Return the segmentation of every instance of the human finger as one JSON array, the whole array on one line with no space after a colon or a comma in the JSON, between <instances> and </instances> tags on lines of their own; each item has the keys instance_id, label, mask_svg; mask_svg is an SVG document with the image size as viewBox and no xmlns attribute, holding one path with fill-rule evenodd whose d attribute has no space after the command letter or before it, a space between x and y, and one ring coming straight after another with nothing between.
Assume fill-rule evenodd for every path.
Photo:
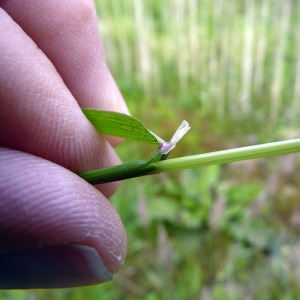
<instances>
[{"instance_id":1,"label":"human finger","mask_svg":"<svg viewBox=\"0 0 300 300\"><path fill-rule=\"evenodd\" d=\"M99 34L97 16L93 0L68 1L50 0L43 1L35 0L27 0L25 1L6 1L1 5L8 13L22 28L46 55L52 63L75 98L81 107L94 108L109 110L125 113L128 113L128 109L120 92L107 66L104 53ZM117 138L109 137L109 141L114 145L118 144L121 140Z\"/></svg>"},{"instance_id":2,"label":"human finger","mask_svg":"<svg viewBox=\"0 0 300 300\"><path fill-rule=\"evenodd\" d=\"M6 148L0 148L0 288L22 288L61 287L93 284L102 282L111 279L111 274L117 273L124 261L127 247L125 230L117 213L107 199L93 187L71 172L53 163L35 156Z\"/></svg>"},{"instance_id":3,"label":"human finger","mask_svg":"<svg viewBox=\"0 0 300 300\"><path fill-rule=\"evenodd\" d=\"M77 173L118 164L120 160L110 145L96 131L83 114L77 102L48 58L11 18L6 12L0 9L0 59L0 145L36 155L61 165ZM106 196L110 196L116 189L117 184L102 185L101 190Z\"/></svg>"}]
</instances>

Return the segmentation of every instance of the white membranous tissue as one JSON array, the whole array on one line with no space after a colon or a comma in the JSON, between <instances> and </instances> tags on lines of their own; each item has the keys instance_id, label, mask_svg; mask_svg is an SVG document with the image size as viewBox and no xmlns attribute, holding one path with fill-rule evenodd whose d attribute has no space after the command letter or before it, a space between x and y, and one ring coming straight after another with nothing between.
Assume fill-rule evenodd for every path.
<instances>
[{"instance_id":1,"label":"white membranous tissue","mask_svg":"<svg viewBox=\"0 0 300 300\"><path fill-rule=\"evenodd\" d=\"M169 142L167 142L162 139L154 133L152 132L150 132L157 140L160 144L158 151L162 154L168 154L171 150L175 148L176 144L178 143L191 127L190 127L189 123L185 120L184 120L174 134Z\"/></svg>"}]
</instances>

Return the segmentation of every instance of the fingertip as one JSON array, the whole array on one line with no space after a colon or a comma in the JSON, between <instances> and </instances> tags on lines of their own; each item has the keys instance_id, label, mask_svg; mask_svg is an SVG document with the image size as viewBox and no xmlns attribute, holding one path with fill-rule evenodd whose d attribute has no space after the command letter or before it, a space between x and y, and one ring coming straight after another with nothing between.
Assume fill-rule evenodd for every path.
<instances>
[{"instance_id":1,"label":"fingertip","mask_svg":"<svg viewBox=\"0 0 300 300\"><path fill-rule=\"evenodd\" d=\"M32 247L52 245L73 244L91 247L96 250L104 264L110 274L116 273L122 266L126 256L127 246L126 232L119 216L108 200L92 186L73 173L61 167L43 159L17 151L1 148L0 153L0 172L6 176L0 179L0 237L1 243L0 252Z\"/></svg>"},{"instance_id":2,"label":"fingertip","mask_svg":"<svg viewBox=\"0 0 300 300\"><path fill-rule=\"evenodd\" d=\"M78 103L80 107L103 109L129 114L128 108L124 99L106 63L105 55L98 28L98 23L96 11L93 1L89 0L83 0L74 2L53 0L51 1L41 1L31 0L26 2L26 10L22 2L14 1L10 1L5 4L4 8L38 46L46 55L54 66ZM107 141L114 147L120 144L122 139L114 137L106 136Z\"/></svg>"}]
</instances>

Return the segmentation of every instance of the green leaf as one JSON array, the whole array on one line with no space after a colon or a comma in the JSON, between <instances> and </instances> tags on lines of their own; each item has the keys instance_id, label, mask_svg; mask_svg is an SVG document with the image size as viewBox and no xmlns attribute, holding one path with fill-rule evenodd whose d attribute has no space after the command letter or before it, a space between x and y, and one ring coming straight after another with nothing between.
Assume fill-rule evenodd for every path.
<instances>
[{"instance_id":1,"label":"green leaf","mask_svg":"<svg viewBox=\"0 0 300 300\"><path fill-rule=\"evenodd\" d=\"M159 144L159 138L148 129L141 121L134 117L124 114L110 111L90 109L82 108L82 110L85 115L98 131L103 134L144 142L152 144Z\"/></svg>"}]
</instances>

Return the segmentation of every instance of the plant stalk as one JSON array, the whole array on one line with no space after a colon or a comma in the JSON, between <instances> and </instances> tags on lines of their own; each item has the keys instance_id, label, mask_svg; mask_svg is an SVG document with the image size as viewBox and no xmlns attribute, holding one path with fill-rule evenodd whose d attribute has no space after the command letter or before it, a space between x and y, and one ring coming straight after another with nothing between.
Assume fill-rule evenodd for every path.
<instances>
[{"instance_id":1,"label":"plant stalk","mask_svg":"<svg viewBox=\"0 0 300 300\"><path fill-rule=\"evenodd\" d=\"M291 140L269 143L226 150L177 158L166 160L161 160L157 161L153 158L148 161L135 161L107 168L90 171L79 174L82 178L92 184L104 183L127 179L141 176L186 169L207 166L217 164L222 164L244 160L269 157L273 156L284 155L297 152L300 152L300 138Z\"/></svg>"},{"instance_id":2,"label":"plant stalk","mask_svg":"<svg viewBox=\"0 0 300 300\"><path fill-rule=\"evenodd\" d=\"M297 152L300 152L300 138L291 140L269 143L259 145L251 146L219 151L196 155L177 158L161 161L155 163L156 167L153 173L159 173L164 172L175 171L192 168L199 167L207 166L217 164L221 164L245 160L260 158L264 158L273 156L284 155Z\"/></svg>"}]
</instances>

